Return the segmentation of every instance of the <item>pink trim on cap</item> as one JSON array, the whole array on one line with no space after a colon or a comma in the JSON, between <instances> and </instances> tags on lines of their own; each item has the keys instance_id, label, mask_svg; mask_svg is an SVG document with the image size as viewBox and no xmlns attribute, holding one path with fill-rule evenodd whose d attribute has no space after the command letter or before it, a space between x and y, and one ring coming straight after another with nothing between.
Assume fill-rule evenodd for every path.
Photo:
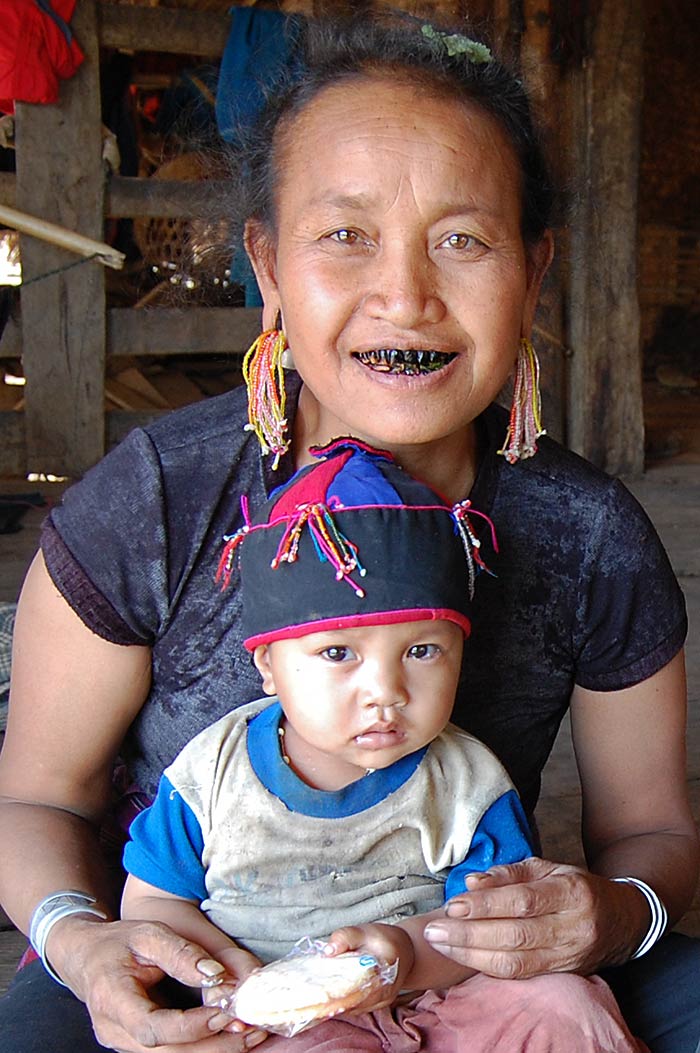
<instances>
[{"instance_id":1,"label":"pink trim on cap","mask_svg":"<svg viewBox=\"0 0 700 1053\"><path fill-rule=\"evenodd\" d=\"M322 619L285 627L265 633L256 634L244 640L244 645L251 653L258 646L285 639L294 639L317 632L330 631L366 626L397 624L406 622L447 620L456 623L462 630L466 639L471 633L471 622L466 616L452 609L416 608L377 612L362 613Z\"/></svg>"}]
</instances>

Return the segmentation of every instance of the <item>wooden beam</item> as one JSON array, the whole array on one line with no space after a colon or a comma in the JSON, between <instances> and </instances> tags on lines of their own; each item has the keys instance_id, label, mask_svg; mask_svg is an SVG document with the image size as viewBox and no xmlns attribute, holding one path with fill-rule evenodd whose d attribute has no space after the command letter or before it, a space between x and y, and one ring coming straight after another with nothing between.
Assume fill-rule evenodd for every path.
<instances>
[{"instance_id":1,"label":"wooden beam","mask_svg":"<svg viewBox=\"0 0 700 1053\"><path fill-rule=\"evenodd\" d=\"M192 218L217 215L216 205L220 203L219 215L228 215L227 200L232 188L227 182L218 180L167 180L131 177L111 176L106 185L105 215L114 218L140 218L159 217ZM0 206L16 207L16 176L12 173L0 173Z\"/></svg>"},{"instance_id":2,"label":"wooden beam","mask_svg":"<svg viewBox=\"0 0 700 1053\"><path fill-rule=\"evenodd\" d=\"M570 164L580 199L571 221L570 274L568 304L568 343L572 350L568 390L568 445L600 467L616 475L637 475L643 470L644 440L639 314L636 280L637 254L637 199L642 91L643 0L595 0L586 14L588 50L572 73L568 124L571 131Z\"/></svg>"},{"instance_id":3,"label":"wooden beam","mask_svg":"<svg viewBox=\"0 0 700 1053\"><path fill-rule=\"evenodd\" d=\"M0 204L11 207L15 207L16 192L15 188L16 178L14 173L1 172L0 175Z\"/></svg>"},{"instance_id":4,"label":"wooden beam","mask_svg":"<svg viewBox=\"0 0 700 1053\"><path fill-rule=\"evenodd\" d=\"M137 355L168 355L229 354L242 355L260 333L260 308L188 308L112 308L107 311L107 347L110 358ZM22 358L22 333L20 324L10 318L0 341L0 359Z\"/></svg>"},{"instance_id":5,"label":"wooden beam","mask_svg":"<svg viewBox=\"0 0 700 1053\"><path fill-rule=\"evenodd\" d=\"M10 477L19 476L26 476L28 470L25 431L25 418L22 412L2 411L0 415L0 476Z\"/></svg>"},{"instance_id":6,"label":"wooden beam","mask_svg":"<svg viewBox=\"0 0 700 1053\"><path fill-rule=\"evenodd\" d=\"M211 11L200 11L184 9L152 8L119 4L99 3L99 33L102 46L138 51L157 51L166 53L218 57L222 55L231 25L231 16Z\"/></svg>"},{"instance_id":7,"label":"wooden beam","mask_svg":"<svg viewBox=\"0 0 700 1053\"><path fill-rule=\"evenodd\" d=\"M0 359L20 358L22 353L22 346L21 325L10 317L0 338Z\"/></svg>"},{"instance_id":8,"label":"wooden beam","mask_svg":"<svg viewBox=\"0 0 700 1053\"><path fill-rule=\"evenodd\" d=\"M192 354L208 353L243 354L260 333L260 310L256 308L202 308L190 307L181 309L169 308L136 309L126 308L113 308L108 311L107 321L108 343L110 356Z\"/></svg>"},{"instance_id":9,"label":"wooden beam","mask_svg":"<svg viewBox=\"0 0 700 1053\"><path fill-rule=\"evenodd\" d=\"M27 474L26 461L26 444L24 430L24 417L22 413L5 411L0 413L0 475L8 477L23 476ZM106 414L107 445L109 449L118 444L133 428L146 426L169 411L154 410L149 412L137 411L114 411Z\"/></svg>"},{"instance_id":10,"label":"wooden beam","mask_svg":"<svg viewBox=\"0 0 700 1053\"><path fill-rule=\"evenodd\" d=\"M86 237L73 230L20 210L0 205L0 223L15 231L41 240L46 243L68 250L85 259L95 258L103 265L118 269L122 269L126 255L105 242Z\"/></svg>"},{"instance_id":11,"label":"wooden beam","mask_svg":"<svg viewBox=\"0 0 700 1053\"><path fill-rule=\"evenodd\" d=\"M24 283L21 290L23 363L26 378L26 423L28 470L77 476L98 460L104 452L103 390L105 357L105 300L103 267L93 260L30 283L35 279L77 261L72 253L22 234L21 247ZM17 205L21 209L98 240L103 236L104 203L99 82L99 61L94 0L85 0L77 6L72 24L86 57L76 76L61 84L61 98L56 105L17 104L16 124L17 162Z\"/></svg>"},{"instance_id":12,"label":"wooden beam","mask_svg":"<svg viewBox=\"0 0 700 1053\"><path fill-rule=\"evenodd\" d=\"M181 180L168 180L112 176L107 185L106 215L117 218L138 218L159 217L192 218L207 216L225 215L229 212L226 203L231 192L231 186L224 181L212 180L191 181ZM215 209L218 201L221 209Z\"/></svg>"},{"instance_id":13,"label":"wooden beam","mask_svg":"<svg viewBox=\"0 0 700 1053\"><path fill-rule=\"evenodd\" d=\"M564 315L565 273L558 247L542 288L532 337L541 365L541 380L543 421L548 434L559 441L564 441L566 433L565 345L566 341ZM545 122L542 130L547 145L557 143L559 138L560 98L561 89L558 67L550 60L553 50L551 8L559 0L522 0L517 16L517 24L511 26L511 35L520 34L520 53L522 65L527 72L527 87L536 104L541 123ZM556 185L563 182L563 174L555 171L554 178Z\"/></svg>"}]
</instances>

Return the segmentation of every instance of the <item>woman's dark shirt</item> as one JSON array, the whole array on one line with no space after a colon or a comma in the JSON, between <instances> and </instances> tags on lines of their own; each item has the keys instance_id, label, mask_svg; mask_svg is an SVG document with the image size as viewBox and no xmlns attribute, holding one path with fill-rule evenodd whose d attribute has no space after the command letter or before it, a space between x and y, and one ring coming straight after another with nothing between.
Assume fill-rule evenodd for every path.
<instances>
[{"instance_id":1,"label":"woman's dark shirt","mask_svg":"<svg viewBox=\"0 0 700 1053\"><path fill-rule=\"evenodd\" d=\"M453 721L490 745L508 769L530 813L536 804L541 772L575 685L610 693L646 679L667 664L682 646L687 627L683 598L664 551L643 510L623 486L545 437L535 458L511 466L496 454L506 430L506 414L494 405L478 420L483 454L471 497L474 507L493 518L500 552L491 551L488 526L473 518L483 542L482 554L495 576L478 576L472 626ZM246 494L253 509L290 475L293 466L283 460L276 474L260 454L255 437L246 431L246 391L242 388L171 414L129 436L66 494L47 522L41 544L52 580L88 627L102 637L120 644L145 644L153 648L152 693L129 731L122 751L134 781L146 794L154 794L161 772L190 738L229 710L260 696L260 679L242 643L239 628L240 599L234 584L222 593L214 580L224 536L242 524L240 496ZM293 378L289 397L290 431L299 385Z\"/></svg>"}]
</instances>

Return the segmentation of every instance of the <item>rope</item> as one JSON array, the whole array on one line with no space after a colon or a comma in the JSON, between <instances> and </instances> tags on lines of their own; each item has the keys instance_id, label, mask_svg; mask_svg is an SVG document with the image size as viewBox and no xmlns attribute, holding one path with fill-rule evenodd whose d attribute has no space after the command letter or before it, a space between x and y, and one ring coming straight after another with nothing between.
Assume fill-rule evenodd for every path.
<instances>
[{"instance_id":1,"label":"rope","mask_svg":"<svg viewBox=\"0 0 700 1053\"><path fill-rule=\"evenodd\" d=\"M89 262L99 257L100 253L95 253L87 257L66 264L27 280L23 280L17 287L21 288L79 266Z\"/></svg>"}]
</instances>

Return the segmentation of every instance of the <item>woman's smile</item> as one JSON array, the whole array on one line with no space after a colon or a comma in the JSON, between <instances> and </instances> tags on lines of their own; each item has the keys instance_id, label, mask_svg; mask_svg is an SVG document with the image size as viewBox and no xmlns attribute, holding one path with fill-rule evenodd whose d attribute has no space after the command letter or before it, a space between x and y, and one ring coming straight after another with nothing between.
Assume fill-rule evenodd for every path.
<instances>
[{"instance_id":1,"label":"woman's smile","mask_svg":"<svg viewBox=\"0 0 700 1053\"><path fill-rule=\"evenodd\" d=\"M423 349L382 348L377 350L354 352L353 357L363 365L375 372L386 373L397 375L420 376L436 372L444 368L454 359L455 355L433 350Z\"/></svg>"}]
</instances>

